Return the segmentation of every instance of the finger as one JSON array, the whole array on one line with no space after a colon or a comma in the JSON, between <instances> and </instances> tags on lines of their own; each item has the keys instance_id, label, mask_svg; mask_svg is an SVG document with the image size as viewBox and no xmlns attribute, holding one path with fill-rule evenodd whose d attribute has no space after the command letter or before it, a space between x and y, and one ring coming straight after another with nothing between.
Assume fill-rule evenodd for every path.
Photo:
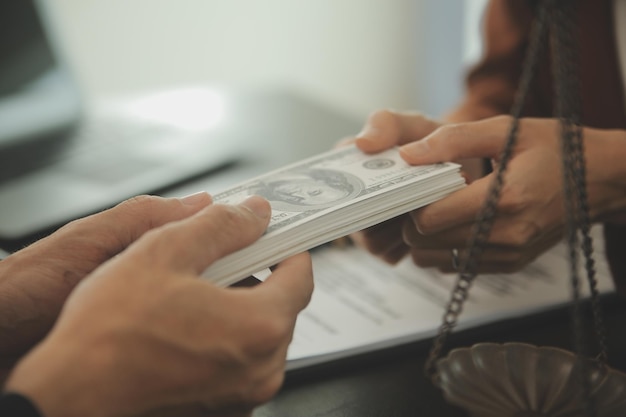
<instances>
[{"instance_id":1,"label":"finger","mask_svg":"<svg viewBox=\"0 0 626 417\"><path fill-rule=\"evenodd\" d=\"M204 414L199 415L198 417L253 417L253 411L226 411L222 410L220 411L214 411L210 412L204 411ZM250 408L242 405L243 406L235 406L231 408ZM176 417L187 416L186 414L177 414ZM191 416L194 417L196 416Z\"/></svg>"},{"instance_id":2,"label":"finger","mask_svg":"<svg viewBox=\"0 0 626 417\"><path fill-rule=\"evenodd\" d=\"M519 248L533 245L542 240L561 237L560 229L542 230L532 221L504 216L496 217L492 225L487 244L494 246L513 248ZM420 249L447 249L467 247L475 227L473 223L469 223L433 234L425 235L417 231L413 224L407 223L403 231L404 242L413 248Z\"/></svg>"},{"instance_id":3,"label":"finger","mask_svg":"<svg viewBox=\"0 0 626 417\"><path fill-rule=\"evenodd\" d=\"M471 236L473 229L473 224L467 224L452 228L435 234L427 235L420 233L412 222L407 222L403 230L403 238L405 243L413 249L445 249L449 250L453 248L462 248L467 246L469 237Z\"/></svg>"},{"instance_id":4,"label":"finger","mask_svg":"<svg viewBox=\"0 0 626 417\"><path fill-rule=\"evenodd\" d=\"M483 273L509 273L516 272L523 268L526 264L535 259L537 253L533 251L526 254L519 251L506 248L488 248L482 253L478 267L476 272ZM454 273L459 272L458 267L455 263L451 250L439 250L415 249L411 251L411 256L415 265L425 268L436 268L445 273ZM467 255L467 251L459 251L459 261L461 265Z\"/></svg>"},{"instance_id":5,"label":"finger","mask_svg":"<svg viewBox=\"0 0 626 417\"><path fill-rule=\"evenodd\" d=\"M410 248L407 244L402 243L389 250L383 254L378 256L382 259L389 264L394 265L398 263L401 260L409 253Z\"/></svg>"},{"instance_id":6,"label":"finger","mask_svg":"<svg viewBox=\"0 0 626 417\"><path fill-rule=\"evenodd\" d=\"M408 252L409 246L400 239L394 240L393 242L389 242L383 247L374 251L370 246L366 244L369 240L364 237L362 231L351 235L351 238L355 245L367 251L374 256L390 264L395 264L401 260Z\"/></svg>"},{"instance_id":7,"label":"finger","mask_svg":"<svg viewBox=\"0 0 626 417\"><path fill-rule=\"evenodd\" d=\"M440 126L440 124L418 113L401 113L388 110L381 110L372 114L368 119L363 129L356 137L356 145L363 151L369 153L375 153L395 146L400 145L421 139L432 132Z\"/></svg>"},{"instance_id":8,"label":"finger","mask_svg":"<svg viewBox=\"0 0 626 417\"><path fill-rule=\"evenodd\" d=\"M426 235L430 235L446 230L455 228L475 221L484 203L490 187L493 175L489 175L478 180L436 202L410 213L412 219L415 226L420 233Z\"/></svg>"},{"instance_id":9,"label":"finger","mask_svg":"<svg viewBox=\"0 0 626 417\"><path fill-rule=\"evenodd\" d=\"M302 253L289 258L280 263L270 276L260 285L254 288L256 298L264 297L269 305L274 305L286 310L286 314L294 316L307 306L311 297L314 285L311 259L309 253Z\"/></svg>"},{"instance_id":10,"label":"finger","mask_svg":"<svg viewBox=\"0 0 626 417\"><path fill-rule=\"evenodd\" d=\"M243 405L232 406L228 407L236 410L235 411L227 410L223 410L217 411L211 410L206 406L200 403L192 403L158 408L141 415L141 417L213 417L251 417L253 412L246 410L250 408ZM243 411L239 409L247 409Z\"/></svg>"},{"instance_id":11,"label":"finger","mask_svg":"<svg viewBox=\"0 0 626 417\"><path fill-rule=\"evenodd\" d=\"M193 215L211 203L212 199L209 194L203 192L179 199L175 198L163 198L155 196L140 196L129 199L108 210L71 222L55 233L26 248L41 258L42 251L47 251L44 258L51 259L65 259L78 257L92 267L118 254L147 231L170 222L186 218Z\"/></svg>"},{"instance_id":12,"label":"finger","mask_svg":"<svg viewBox=\"0 0 626 417\"><path fill-rule=\"evenodd\" d=\"M95 235L100 236L105 232L114 236L116 241L115 246L120 250L124 248L137 239L147 231L173 221L181 220L193 215L205 207L211 204L212 200L210 195L205 192L201 192L180 199L176 198L165 198L154 196L138 196L125 201L110 209L83 219L82 227L88 227ZM101 228L100 232L92 230Z\"/></svg>"},{"instance_id":13,"label":"finger","mask_svg":"<svg viewBox=\"0 0 626 417\"><path fill-rule=\"evenodd\" d=\"M558 228L545 233L540 237L522 246L503 246L491 244L484 249L479 261L477 272L484 273L509 273L518 271L562 240L562 230ZM415 264L424 267L436 267L444 272L456 272L451 248L441 249L431 249L413 248L410 253ZM461 262L468 257L468 249L459 249L458 255Z\"/></svg>"},{"instance_id":14,"label":"finger","mask_svg":"<svg viewBox=\"0 0 626 417\"><path fill-rule=\"evenodd\" d=\"M191 403L193 404L186 404L166 406L155 408L147 412L141 414L139 417L177 417L181 416L188 417L206 417L213 416L207 408L201 404Z\"/></svg>"},{"instance_id":15,"label":"finger","mask_svg":"<svg viewBox=\"0 0 626 417\"><path fill-rule=\"evenodd\" d=\"M145 239L140 240L138 247L133 249L141 252L153 262L157 262L166 268L198 274L205 270L212 262L223 257L256 241L264 232L270 220L271 208L266 200L258 196L253 196L238 205L213 204L191 217L165 226L148 233Z\"/></svg>"},{"instance_id":16,"label":"finger","mask_svg":"<svg viewBox=\"0 0 626 417\"><path fill-rule=\"evenodd\" d=\"M500 116L476 122L446 125L438 129L420 141L409 143L400 148L400 154L408 163L413 165L428 164L446 161L457 161L470 158L498 158L504 146L511 119L507 116Z\"/></svg>"},{"instance_id":17,"label":"finger","mask_svg":"<svg viewBox=\"0 0 626 417\"><path fill-rule=\"evenodd\" d=\"M374 255L379 256L384 254L395 247L404 243L402 239L402 226L408 217L403 215L389 220L356 233L351 236L356 245L365 249Z\"/></svg>"}]
</instances>

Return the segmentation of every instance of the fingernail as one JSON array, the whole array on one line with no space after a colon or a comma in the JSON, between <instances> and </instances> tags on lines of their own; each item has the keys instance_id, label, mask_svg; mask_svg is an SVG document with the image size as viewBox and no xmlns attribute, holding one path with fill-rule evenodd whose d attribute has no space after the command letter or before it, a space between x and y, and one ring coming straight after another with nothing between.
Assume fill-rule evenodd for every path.
<instances>
[{"instance_id":1,"label":"fingernail","mask_svg":"<svg viewBox=\"0 0 626 417\"><path fill-rule=\"evenodd\" d=\"M209 198L210 200L210 195L206 192L202 191L204 192L200 192L189 195L186 196L181 198L181 201L186 205L197 205L201 203L206 202Z\"/></svg>"},{"instance_id":2,"label":"fingernail","mask_svg":"<svg viewBox=\"0 0 626 417\"><path fill-rule=\"evenodd\" d=\"M358 140L362 140L372 142L374 141L376 137L380 136L382 132L379 128L372 126L365 126L356 136L357 141Z\"/></svg>"},{"instance_id":3,"label":"fingernail","mask_svg":"<svg viewBox=\"0 0 626 417\"><path fill-rule=\"evenodd\" d=\"M358 148L366 152L370 151L379 147L378 142L380 141L374 136L357 136L355 139L355 143Z\"/></svg>"},{"instance_id":4,"label":"fingernail","mask_svg":"<svg viewBox=\"0 0 626 417\"><path fill-rule=\"evenodd\" d=\"M258 217L262 219L268 218L271 214L271 207L268 201L263 198L259 196L254 195L249 197L241 203L241 207L242 206L248 209L252 212Z\"/></svg>"},{"instance_id":5,"label":"fingernail","mask_svg":"<svg viewBox=\"0 0 626 417\"><path fill-rule=\"evenodd\" d=\"M421 140L404 145L400 148L400 152L414 157L417 156L421 156L426 154L430 151L430 147L427 140Z\"/></svg>"},{"instance_id":6,"label":"fingernail","mask_svg":"<svg viewBox=\"0 0 626 417\"><path fill-rule=\"evenodd\" d=\"M369 137L365 137L361 136L355 139L355 143L359 148L368 149L375 145L375 140Z\"/></svg>"}]
</instances>

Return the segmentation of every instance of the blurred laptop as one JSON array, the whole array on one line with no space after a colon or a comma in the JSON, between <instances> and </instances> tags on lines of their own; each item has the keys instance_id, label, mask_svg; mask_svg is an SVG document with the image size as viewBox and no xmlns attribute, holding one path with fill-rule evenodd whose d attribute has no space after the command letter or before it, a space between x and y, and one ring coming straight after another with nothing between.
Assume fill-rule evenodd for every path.
<instances>
[{"instance_id":1,"label":"blurred laptop","mask_svg":"<svg viewBox=\"0 0 626 417\"><path fill-rule=\"evenodd\" d=\"M220 94L204 89L174 90L138 97L103 102L96 106L87 105L63 58L54 36L54 22L43 1L31 0L1 0L0 5L0 241L19 239L59 225L67 221L108 207L137 194L155 192L225 166L236 160L243 146L242 135L219 126L224 109Z\"/></svg>"}]
</instances>

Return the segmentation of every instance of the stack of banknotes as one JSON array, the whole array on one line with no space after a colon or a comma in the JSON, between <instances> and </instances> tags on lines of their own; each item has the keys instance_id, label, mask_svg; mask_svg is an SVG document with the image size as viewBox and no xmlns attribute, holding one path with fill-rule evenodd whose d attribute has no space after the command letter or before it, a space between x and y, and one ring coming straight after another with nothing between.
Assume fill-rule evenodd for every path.
<instances>
[{"instance_id":1,"label":"stack of banknotes","mask_svg":"<svg viewBox=\"0 0 626 417\"><path fill-rule=\"evenodd\" d=\"M204 271L203 276L220 286L227 286L275 264L294 254L305 251L431 203L463 187L465 182L460 173L460 166L452 163L418 166L409 166L400 156L397 148L374 154L365 154L353 146L347 146L315 156L252 179L213 196L215 203L236 204L253 194L262 196L271 202L272 214L270 223L264 235L253 244L219 260Z\"/></svg>"}]
</instances>

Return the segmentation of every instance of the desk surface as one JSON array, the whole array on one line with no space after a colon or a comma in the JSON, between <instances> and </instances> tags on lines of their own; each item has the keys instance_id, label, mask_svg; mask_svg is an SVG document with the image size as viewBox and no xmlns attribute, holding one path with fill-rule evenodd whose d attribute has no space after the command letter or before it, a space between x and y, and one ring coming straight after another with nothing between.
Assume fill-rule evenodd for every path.
<instances>
[{"instance_id":1,"label":"desk surface","mask_svg":"<svg viewBox=\"0 0 626 417\"><path fill-rule=\"evenodd\" d=\"M254 417L398 417L409 416L468 417L464 411L447 404L439 391L422 374L425 359L428 353L429 343L417 343L355 359L350 363L340 363L326 368L288 377L282 390L273 401L255 410ZM515 341L569 348L571 337L569 312L565 309L467 331L452 336L448 347L467 346L480 342L504 342ZM604 300L604 310L608 336L610 366L626 372L626 300L609 298Z\"/></svg>"}]
</instances>

